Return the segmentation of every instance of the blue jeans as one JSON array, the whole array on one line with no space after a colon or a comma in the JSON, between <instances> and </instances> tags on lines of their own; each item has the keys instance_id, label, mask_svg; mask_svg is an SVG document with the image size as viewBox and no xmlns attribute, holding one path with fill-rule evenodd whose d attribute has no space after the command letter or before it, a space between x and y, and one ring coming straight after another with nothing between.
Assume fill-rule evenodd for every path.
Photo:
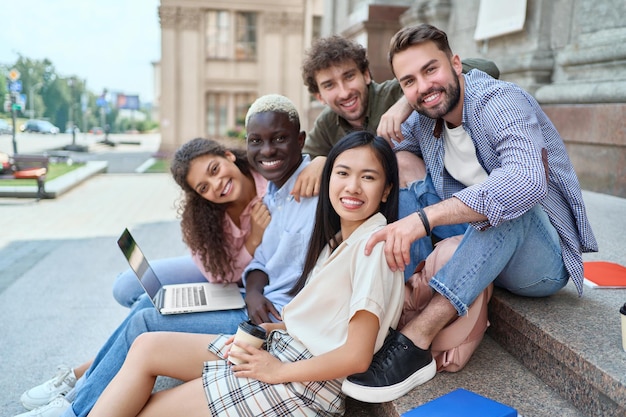
<instances>
[{"instance_id":1,"label":"blue jeans","mask_svg":"<svg viewBox=\"0 0 626 417\"><path fill-rule=\"evenodd\" d=\"M540 205L536 206L516 219L504 222L497 226L480 231L472 227L468 228L453 256L430 281L430 286L450 300L460 315L465 315L469 306L484 289L491 283L518 295L532 297L542 297L551 295L566 286L569 276L562 259L559 235Z\"/></svg>"},{"instance_id":2,"label":"blue jeans","mask_svg":"<svg viewBox=\"0 0 626 417\"><path fill-rule=\"evenodd\" d=\"M139 298L127 317L115 331L100 350L91 366L83 376L84 380L79 383L80 388L75 392L76 398L62 416L67 417L85 416L90 412L96 401L123 364L129 349L136 337L143 333L154 331L168 331L211 334L234 334L240 322L248 319L246 309L218 311L210 312L172 315L162 315L158 313L147 296L143 295Z\"/></svg>"},{"instance_id":3,"label":"blue jeans","mask_svg":"<svg viewBox=\"0 0 626 417\"><path fill-rule=\"evenodd\" d=\"M193 261L190 255L180 257L159 259L150 262L150 263L156 274L164 285L198 282L205 282L207 281ZM122 306L131 307L140 296L145 293L133 271L130 268L118 276L113 286L113 296Z\"/></svg>"},{"instance_id":4,"label":"blue jeans","mask_svg":"<svg viewBox=\"0 0 626 417\"><path fill-rule=\"evenodd\" d=\"M417 211L417 209L438 203L441 199L436 192L429 173L423 180L415 181L409 184L407 188L401 188L399 191L399 219L403 218ZM429 255L433 250L432 238L428 237L424 237L413 242L411 249L411 262L406 267L404 272L405 276L405 281L409 279L413 273L417 265ZM440 239L463 234L468 226L467 223L434 227L431 233Z\"/></svg>"}]
</instances>

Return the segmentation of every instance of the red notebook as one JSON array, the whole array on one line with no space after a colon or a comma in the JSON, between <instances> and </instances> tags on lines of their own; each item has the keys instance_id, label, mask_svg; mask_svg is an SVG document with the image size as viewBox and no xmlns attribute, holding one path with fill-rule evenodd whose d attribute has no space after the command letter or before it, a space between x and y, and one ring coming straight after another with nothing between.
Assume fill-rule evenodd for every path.
<instances>
[{"instance_id":1,"label":"red notebook","mask_svg":"<svg viewBox=\"0 0 626 417\"><path fill-rule=\"evenodd\" d=\"M584 283L588 286L594 288L604 288L608 289L615 288L626 288L626 267L616 263L601 261L589 261L583 263L584 267Z\"/></svg>"}]
</instances>

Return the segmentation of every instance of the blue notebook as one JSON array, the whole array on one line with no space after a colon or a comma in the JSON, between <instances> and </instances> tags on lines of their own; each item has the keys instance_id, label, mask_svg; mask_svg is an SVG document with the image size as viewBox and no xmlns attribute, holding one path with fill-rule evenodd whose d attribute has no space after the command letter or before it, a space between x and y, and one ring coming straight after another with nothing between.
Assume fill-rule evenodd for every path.
<instances>
[{"instance_id":1,"label":"blue notebook","mask_svg":"<svg viewBox=\"0 0 626 417\"><path fill-rule=\"evenodd\" d=\"M516 410L508 406L464 389L459 388L447 394L442 396L402 414L402 417L517 417L518 415Z\"/></svg>"}]
</instances>

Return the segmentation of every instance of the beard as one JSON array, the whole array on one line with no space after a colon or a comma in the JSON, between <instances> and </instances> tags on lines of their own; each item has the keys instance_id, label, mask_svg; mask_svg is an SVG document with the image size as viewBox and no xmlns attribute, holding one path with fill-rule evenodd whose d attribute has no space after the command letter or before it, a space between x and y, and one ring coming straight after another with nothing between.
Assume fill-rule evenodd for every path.
<instances>
[{"instance_id":1,"label":"beard","mask_svg":"<svg viewBox=\"0 0 626 417\"><path fill-rule=\"evenodd\" d=\"M453 80L453 82L444 87L433 88L420 96L416 103L412 105L414 110L423 115L432 119L438 119L443 117L456 107L460 100L460 84L458 75L453 71L451 71ZM436 107L430 108L424 108L421 104L424 97L436 92L439 92L443 94L446 99Z\"/></svg>"}]
</instances>

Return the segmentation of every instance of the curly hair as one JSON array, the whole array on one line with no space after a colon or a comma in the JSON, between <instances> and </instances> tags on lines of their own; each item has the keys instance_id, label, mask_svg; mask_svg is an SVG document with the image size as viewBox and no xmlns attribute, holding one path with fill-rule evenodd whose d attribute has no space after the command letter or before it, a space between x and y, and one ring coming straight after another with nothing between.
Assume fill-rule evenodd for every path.
<instances>
[{"instance_id":1,"label":"curly hair","mask_svg":"<svg viewBox=\"0 0 626 417\"><path fill-rule=\"evenodd\" d=\"M170 169L174 179L183 191L183 197L178 203L177 211L181 219L181 225L183 240L193 253L198 254L205 269L216 277L227 277L232 274L232 267L233 259L224 246L228 243L224 231L224 217L227 206L209 201L201 196L188 184L187 179L191 163L195 158L205 155L211 155L226 157L227 150L236 156L235 164L246 177L252 178L251 172L245 151L237 149L229 149L215 141L202 138L196 138L180 146L173 158Z\"/></svg>"},{"instance_id":2,"label":"curly hair","mask_svg":"<svg viewBox=\"0 0 626 417\"><path fill-rule=\"evenodd\" d=\"M336 35L316 40L307 51L302 66L302 75L304 83L307 87L310 94L316 94L320 92L315 77L317 72L348 61L352 61L356 64L358 69L364 74L369 71L369 62L367 56L366 50L363 46L352 40Z\"/></svg>"}]
</instances>

